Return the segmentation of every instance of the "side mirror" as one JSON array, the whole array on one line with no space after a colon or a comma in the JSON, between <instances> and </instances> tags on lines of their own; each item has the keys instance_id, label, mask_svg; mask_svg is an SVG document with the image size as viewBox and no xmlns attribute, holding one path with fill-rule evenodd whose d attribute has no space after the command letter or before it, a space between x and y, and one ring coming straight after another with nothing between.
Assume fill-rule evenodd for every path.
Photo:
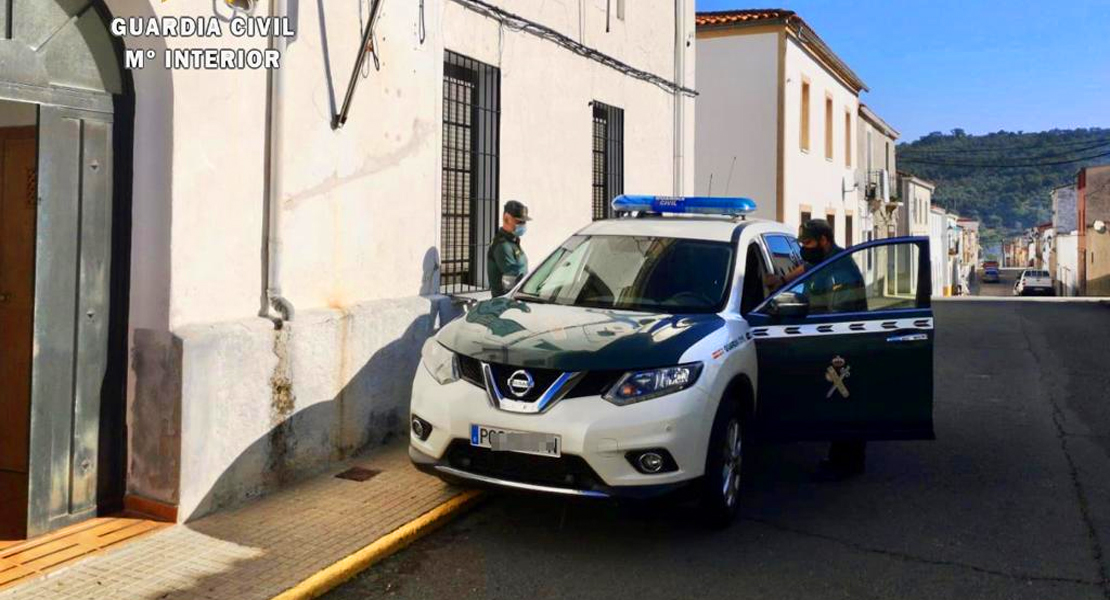
<instances>
[{"instance_id":1,"label":"side mirror","mask_svg":"<svg viewBox=\"0 0 1110 600\"><path fill-rule=\"evenodd\" d=\"M810 306L807 297L803 294L792 292L783 292L774 298L768 306L768 311L772 316L780 318L802 318L808 315Z\"/></svg>"}]
</instances>

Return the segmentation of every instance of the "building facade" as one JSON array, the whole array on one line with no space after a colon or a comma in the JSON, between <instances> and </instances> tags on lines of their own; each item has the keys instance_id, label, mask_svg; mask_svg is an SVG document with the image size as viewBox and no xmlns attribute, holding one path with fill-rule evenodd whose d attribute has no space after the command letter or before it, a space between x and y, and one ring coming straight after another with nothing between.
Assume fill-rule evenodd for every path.
<instances>
[{"instance_id":1,"label":"building facade","mask_svg":"<svg viewBox=\"0 0 1110 600\"><path fill-rule=\"evenodd\" d=\"M902 192L897 176L896 141L901 134L882 119L868 106L861 103L858 122L858 169L857 178L861 209L864 214L864 240L892 237L898 233L898 220Z\"/></svg>"},{"instance_id":2,"label":"building facade","mask_svg":"<svg viewBox=\"0 0 1110 600\"><path fill-rule=\"evenodd\" d=\"M928 234L931 202L935 188L935 184L907 173L898 173L898 206L896 210L895 230L899 236L919 236Z\"/></svg>"},{"instance_id":3,"label":"building facade","mask_svg":"<svg viewBox=\"0 0 1110 600\"><path fill-rule=\"evenodd\" d=\"M949 296L952 288L952 275L949 265L949 235L947 214L941 207L931 205L929 223L930 261L932 284L932 295L939 297Z\"/></svg>"},{"instance_id":4,"label":"building facade","mask_svg":"<svg viewBox=\"0 0 1110 600\"><path fill-rule=\"evenodd\" d=\"M1080 170L1077 177L1077 253L1079 288L1079 294L1087 296L1110 296L1110 165L1096 167L1088 167Z\"/></svg>"},{"instance_id":5,"label":"building facade","mask_svg":"<svg viewBox=\"0 0 1110 600\"><path fill-rule=\"evenodd\" d=\"M697 17L697 51L698 109L695 189L699 194L752 197L759 207L754 216L780 221L794 227L811 218L828 218L839 244L848 246L862 239L857 187L859 94L868 88L798 15L788 10L770 9L699 13Z\"/></svg>"},{"instance_id":6,"label":"building facade","mask_svg":"<svg viewBox=\"0 0 1110 600\"><path fill-rule=\"evenodd\" d=\"M184 521L256 496L406 431L408 394L422 342L454 314L449 294L486 289L484 251L507 199L522 200L535 219L523 244L534 263L591 219L605 215L609 198L627 189L645 193L688 194L693 188L694 2L690 1L450 0L382 3L374 16L365 3L272 3L297 33L291 39L238 37L111 37L108 26L114 17L237 17L224 3L106 0L86 9L82 3L47 0L2 8L15 40L0 43L1 63L33 65L0 73L0 112L42 139L38 194L48 196L76 180L58 169L86 169L85 184L105 211L63 214L68 229L39 231L39 257L67 256L75 229L88 237L80 246L96 285L79 288L73 280L37 290L35 316L24 324L61 359L28 366L20 376L39 385L66 358L92 381L108 373L97 406L85 405L92 390L36 389L15 409L41 415L46 408L81 420L32 419L31 430L0 434L19 448L2 447L32 483L21 529L36 534L130 501ZM280 70L123 69L125 50L264 49L281 49ZM42 321L40 314L74 315L74 297L81 307L79 348L72 348L74 323ZM356 68L368 22L373 22L372 53ZM339 116L352 74L358 81L345 122ZM257 16L267 15L270 4L245 2ZM53 264L41 259L34 267L43 281ZM73 139L96 145L73 154ZM45 39L53 40L38 53L28 50Z\"/></svg>"},{"instance_id":7,"label":"building facade","mask_svg":"<svg viewBox=\"0 0 1110 600\"><path fill-rule=\"evenodd\" d=\"M969 271L969 276L973 276L981 261L980 236L980 222L974 219L960 218L957 222L963 235L961 261L965 270Z\"/></svg>"}]
</instances>

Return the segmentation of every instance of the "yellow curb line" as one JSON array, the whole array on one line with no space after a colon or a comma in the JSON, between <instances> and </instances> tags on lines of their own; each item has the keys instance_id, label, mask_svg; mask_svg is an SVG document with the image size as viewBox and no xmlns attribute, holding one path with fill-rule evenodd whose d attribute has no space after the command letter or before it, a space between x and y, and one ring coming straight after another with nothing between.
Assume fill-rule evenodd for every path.
<instances>
[{"instance_id":1,"label":"yellow curb line","mask_svg":"<svg viewBox=\"0 0 1110 600\"><path fill-rule=\"evenodd\" d=\"M409 522L351 555L314 574L295 586L273 598L273 600L307 600L319 597L347 581L376 563L386 558L439 527L468 507L483 494L480 490L467 490Z\"/></svg>"}]
</instances>

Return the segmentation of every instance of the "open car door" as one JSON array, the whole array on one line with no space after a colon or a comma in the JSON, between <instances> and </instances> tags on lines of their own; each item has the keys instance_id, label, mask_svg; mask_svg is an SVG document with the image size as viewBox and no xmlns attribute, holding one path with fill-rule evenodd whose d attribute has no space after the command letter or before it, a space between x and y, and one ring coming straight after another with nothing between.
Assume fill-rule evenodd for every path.
<instances>
[{"instance_id":1,"label":"open car door","mask_svg":"<svg viewBox=\"0 0 1110 600\"><path fill-rule=\"evenodd\" d=\"M933 317L930 303L931 287L928 238L888 238L858 245L823 262L774 293L747 316L756 343L759 367L757 416L759 431L774 439L813 440L847 440L933 439Z\"/></svg>"}]
</instances>

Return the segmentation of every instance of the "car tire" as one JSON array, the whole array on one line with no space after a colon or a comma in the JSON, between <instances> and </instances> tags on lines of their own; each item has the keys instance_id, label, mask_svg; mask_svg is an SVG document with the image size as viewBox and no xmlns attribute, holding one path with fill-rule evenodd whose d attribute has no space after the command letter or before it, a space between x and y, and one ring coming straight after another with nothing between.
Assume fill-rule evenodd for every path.
<instances>
[{"instance_id":1,"label":"car tire","mask_svg":"<svg viewBox=\"0 0 1110 600\"><path fill-rule=\"evenodd\" d=\"M710 436L700 497L701 516L705 524L714 529L728 528L736 516L740 500L740 490L745 444L745 431L742 414L736 402L723 399L717 410Z\"/></svg>"}]
</instances>

